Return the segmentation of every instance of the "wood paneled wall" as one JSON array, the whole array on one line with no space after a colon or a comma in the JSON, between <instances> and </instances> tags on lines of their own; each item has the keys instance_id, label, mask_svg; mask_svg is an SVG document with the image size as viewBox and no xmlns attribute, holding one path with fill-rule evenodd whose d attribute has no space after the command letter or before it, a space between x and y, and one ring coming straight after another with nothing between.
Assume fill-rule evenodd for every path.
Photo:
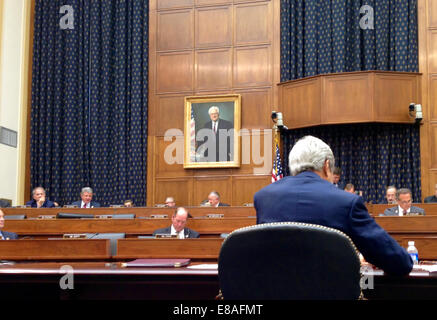
<instances>
[{"instance_id":1,"label":"wood paneled wall","mask_svg":"<svg viewBox=\"0 0 437 320\"><path fill-rule=\"evenodd\" d=\"M271 169L271 155L263 155L263 142L261 148L261 157L265 156L265 164L252 159L237 169L184 169L182 163L169 164L163 158L168 147L177 140L183 145L184 111L184 96L211 95L236 93L242 96L241 117L241 128L249 130L247 135L242 137L242 158L253 153L253 146L258 146L257 139L264 142L264 137L270 138L270 134L263 129L270 129L272 125L270 118L271 112L277 104L277 89L276 85L279 81L280 47L280 0L259 1L249 0L150 0L149 53L149 102L147 206L164 202L166 196L174 196L178 205L197 205L206 198L210 191L215 190L221 194L222 201L235 206L253 202L253 194L262 187L270 183ZM180 134L167 142L164 136L168 129L179 129ZM252 129L261 129L260 133L253 134Z\"/></svg>"},{"instance_id":2,"label":"wood paneled wall","mask_svg":"<svg viewBox=\"0 0 437 320\"><path fill-rule=\"evenodd\" d=\"M434 187L437 182L437 102L437 25L437 2L434 0L418 0L418 21L419 51L419 72L423 73L422 80L422 97L423 123L421 127L420 137L421 141L422 198L434 194Z\"/></svg>"}]
</instances>

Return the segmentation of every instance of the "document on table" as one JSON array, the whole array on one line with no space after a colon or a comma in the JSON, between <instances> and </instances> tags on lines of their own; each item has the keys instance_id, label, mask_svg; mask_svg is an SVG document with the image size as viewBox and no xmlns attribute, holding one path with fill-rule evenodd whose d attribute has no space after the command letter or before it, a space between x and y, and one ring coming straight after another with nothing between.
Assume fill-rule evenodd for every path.
<instances>
[{"instance_id":1,"label":"document on table","mask_svg":"<svg viewBox=\"0 0 437 320\"><path fill-rule=\"evenodd\" d=\"M424 264L422 265L414 265L413 267L413 271L422 271L422 270L430 272L437 272L437 264L428 265L424 265Z\"/></svg>"},{"instance_id":2,"label":"document on table","mask_svg":"<svg viewBox=\"0 0 437 320\"><path fill-rule=\"evenodd\" d=\"M211 270L217 270L218 268L218 264L199 264L197 265L193 265L187 266L187 268L194 269Z\"/></svg>"}]
</instances>

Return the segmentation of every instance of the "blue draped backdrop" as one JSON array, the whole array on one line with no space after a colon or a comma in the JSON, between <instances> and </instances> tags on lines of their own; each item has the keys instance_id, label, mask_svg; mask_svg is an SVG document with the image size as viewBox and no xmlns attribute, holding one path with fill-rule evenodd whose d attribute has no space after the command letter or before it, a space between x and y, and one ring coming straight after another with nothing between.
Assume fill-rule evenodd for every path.
<instances>
[{"instance_id":1,"label":"blue draped backdrop","mask_svg":"<svg viewBox=\"0 0 437 320\"><path fill-rule=\"evenodd\" d=\"M281 82L320 74L370 70L418 72L417 7L417 0L281 0ZM309 134L315 135L329 143L343 172L342 181L355 184L356 189L364 191L364 196L367 201L382 202L386 186L393 184L398 187L406 187L412 189L414 201L421 202L420 156L419 127L415 125L373 124L360 125L338 125L282 131L283 155L287 160L289 151L297 138ZM287 161L283 161L284 171L288 175ZM373 11L373 20L368 18Z\"/></svg>"},{"instance_id":2,"label":"blue draped backdrop","mask_svg":"<svg viewBox=\"0 0 437 320\"><path fill-rule=\"evenodd\" d=\"M31 186L45 186L49 198L61 204L68 204L78 199L82 187L89 186L94 189L95 199L103 205L118 204L127 199L132 199L136 205L146 205L147 134L148 58L148 1L138 0L61 0L36 0L35 9L32 90L31 133ZM74 20L73 29L60 28L60 19L66 14L59 11L64 4L72 7Z\"/></svg>"}]
</instances>

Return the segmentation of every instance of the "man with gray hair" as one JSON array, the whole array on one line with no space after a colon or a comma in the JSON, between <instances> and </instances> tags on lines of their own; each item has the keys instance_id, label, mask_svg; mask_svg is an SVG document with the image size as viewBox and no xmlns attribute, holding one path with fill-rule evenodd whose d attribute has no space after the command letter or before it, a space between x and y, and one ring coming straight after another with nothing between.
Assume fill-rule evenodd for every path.
<instances>
[{"instance_id":1,"label":"man with gray hair","mask_svg":"<svg viewBox=\"0 0 437 320\"><path fill-rule=\"evenodd\" d=\"M220 196L218 192L216 191L212 191L208 196L208 198L209 206L214 207L224 207L229 206L229 204L223 203L220 200Z\"/></svg>"},{"instance_id":2,"label":"man with gray hair","mask_svg":"<svg viewBox=\"0 0 437 320\"><path fill-rule=\"evenodd\" d=\"M83 187L80 194L82 200L77 201L72 203L72 205L77 206L80 208L91 208L100 207L100 204L97 202L92 200L93 196L93 190L89 187Z\"/></svg>"},{"instance_id":3,"label":"man with gray hair","mask_svg":"<svg viewBox=\"0 0 437 320\"><path fill-rule=\"evenodd\" d=\"M29 206L33 208L53 208L55 207L55 203L51 201L46 198L46 192L44 188L39 186L40 187L35 187L32 191L32 200L26 202L26 206Z\"/></svg>"},{"instance_id":4,"label":"man with gray hair","mask_svg":"<svg viewBox=\"0 0 437 320\"><path fill-rule=\"evenodd\" d=\"M368 212L362 198L354 194L345 192L335 187L332 183L335 161L331 148L321 140L312 136L307 136L296 142L289 154L289 167L292 176L288 176L265 187L256 193L254 197L254 203L257 213L257 224L286 221L307 223L320 225L340 230L349 236L367 261L382 269L387 273L394 275L406 275L411 271L413 264L407 252L383 229L378 225Z\"/></svg>"}]
</instances>

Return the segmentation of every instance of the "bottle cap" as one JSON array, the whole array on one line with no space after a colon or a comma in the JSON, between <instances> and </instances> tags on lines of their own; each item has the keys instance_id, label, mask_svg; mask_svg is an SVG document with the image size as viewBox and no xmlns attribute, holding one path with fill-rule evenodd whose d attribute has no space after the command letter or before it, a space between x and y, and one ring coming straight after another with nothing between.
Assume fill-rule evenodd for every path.
<instances>
[{"instance_id":1,"label":"bottle cap","mask_svg":"<svg viewBox=\"0 0 437 320\"><path fill-rule=\"evenodd\" d=\"M408 245L410 246L414 246L415 242L413 241L408 241Z\"/></svg>"}]
</instances>

